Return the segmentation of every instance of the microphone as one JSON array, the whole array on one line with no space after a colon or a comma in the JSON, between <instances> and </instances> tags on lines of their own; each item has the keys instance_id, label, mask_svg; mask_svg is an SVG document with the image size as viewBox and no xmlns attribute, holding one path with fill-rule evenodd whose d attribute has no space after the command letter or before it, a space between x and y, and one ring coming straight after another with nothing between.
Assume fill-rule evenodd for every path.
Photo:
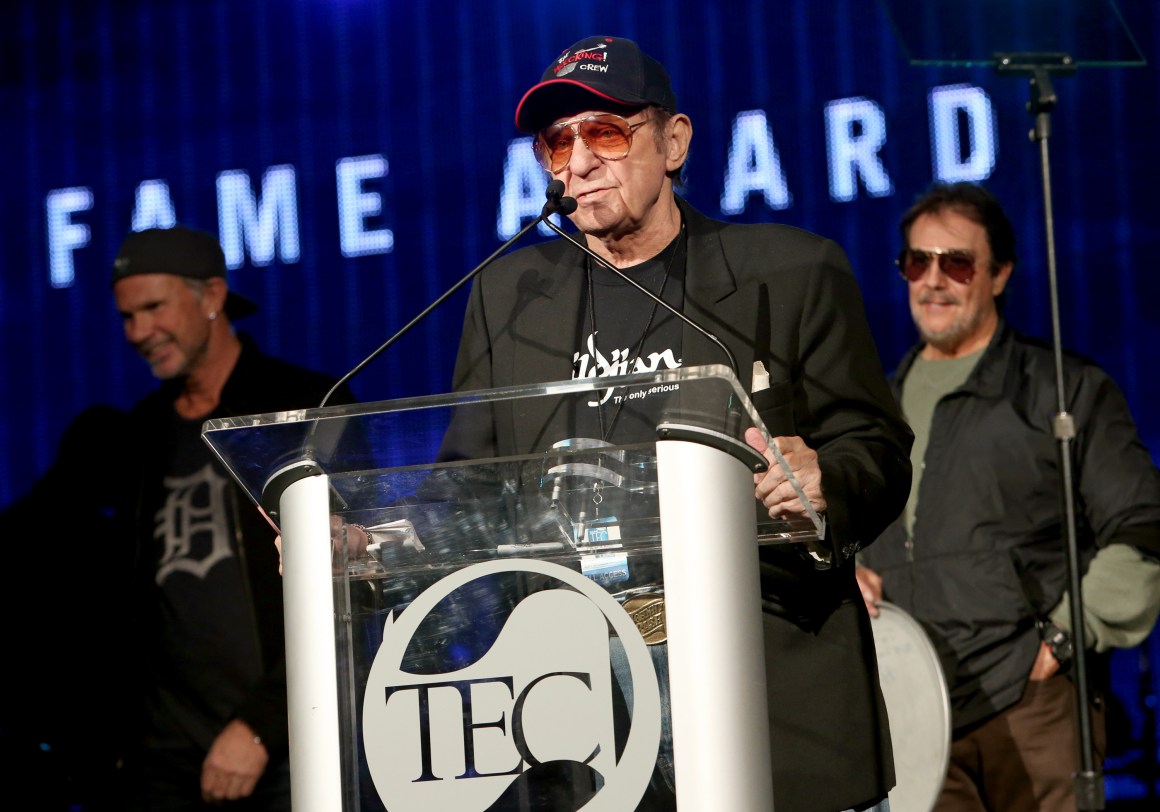
<instances>
[{"instance_id":1,"label":"microphone","mask_svg":"<svg viewBox=\"0 0 1160 812\"><path fill-rule=\"evenodd\" d=\"M319 408L325 407L327 403L336 390L352 378L464 285L476 276L515 243L521 239L533 228L545 221L553 229L557 228L548 218L555 214L568 215L577 208L577 201L572 197L563 198L564 184L560 179L553 179L548 185L545 193L547 200L540 214L434 301L336 382L319 404Z\"/></svg>"},{"instance_id":2,"label":"microphone","mask_svg":"<svg viewBox=\"0 0 1160 812\"><path fill-rule=\"evenodd\" d=\"M588 256L643 293L655 302L683 321L718 347L725 356L736 379L741 380L737 361L731 350L715 335L643 285L596 253L583 243L550 221L545 221L546 225L557 234L570 242ZM565 197L559 200L562 210L566 205L568 213L575 210L577 203L573 197ZM553 184L559 183L562 193L563 183L554 179ZM549 184L549 199L552 195L551 184Z\"/></svg>"},{"instance_id":3,"label":"microphone","mask_svg":"<svg viewBox=\"0 0 1160 812\"><path fill-rule=\"evenodd\" d=\"M569 197L565 198L563 195L565 188L565 184L560 179L553 179L549 183L546 189L547 205L554 206L554 211L565 216L574 212L578 205L575 198Z\"/></svg>"}]
</instances>

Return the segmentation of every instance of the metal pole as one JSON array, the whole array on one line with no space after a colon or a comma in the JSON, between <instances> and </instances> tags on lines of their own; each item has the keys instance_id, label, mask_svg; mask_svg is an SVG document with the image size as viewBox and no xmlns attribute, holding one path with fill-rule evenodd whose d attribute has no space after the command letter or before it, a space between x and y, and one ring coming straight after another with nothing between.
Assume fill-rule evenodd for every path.
<instances>
[{"instance_id":1,"label":"metal pole","mask_svg":"<svg viewBox=\"0 0 1160 812\"><path fill-rule=\"evenodd\" d=\"M283 586L285 611L292 806L295 812L338 812L343 806L336 658L329 509L329 480L324 474L302 478L289 485L281 495L280 504L283 550Z\"/></svg>"},{"instance_id":2,"label":"metal pole","mask_svg":"<svg viewBox=\"0 0 1160 812\"><path fill-rule=\"evenodd\" d=\"M772 812L777 806L773 796L760 587L753 493L753 474L745 464L719 449L691 441L661 440L656 443L663 563L676 790L679 809L701 810L720 809L732 812Z\"/></svg>"},{"instance_id":3,"label":"metal pole","mask_svg":"<svg viewBox=\"0 0 1160 812\"><path fill-rule=\"evenodd\" d=\"M1058 412L1053 421L1053 431L1059 447L1063 517L1066 530L1066 548L1069 578L1071 624L1075 655L1073 659L1075 695L1078 723L1080 770L1074 778L1077 810L1101 810L1105 808L1102 776L1094 767L1086 659L1086 650L1080 565L1078 551L1071 444L1076 432L1074 418L1067 410L1063 365L1049 155L1050 113L1057 101L1048 68L1036 66L1031 79L1032 99L1027 108L1036 118L1031 138L1039 143L1042 180L1055 371Z\"/></svg>"}]
</instances>

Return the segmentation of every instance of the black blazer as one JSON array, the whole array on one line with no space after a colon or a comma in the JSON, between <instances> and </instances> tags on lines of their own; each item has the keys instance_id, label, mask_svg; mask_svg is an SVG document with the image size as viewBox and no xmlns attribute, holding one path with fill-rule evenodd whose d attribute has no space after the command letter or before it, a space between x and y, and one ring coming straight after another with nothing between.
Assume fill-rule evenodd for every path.
<instances>
[{"instance_id":1,"label":"black blazer","mask_svg":"<svg viewBox=\"0 0 1160 812\"><path fill-rule=\"evenodd\" d=\"M762 361L770 375L770 386L751 397L771 435L801 435L819 454L830 541L849 555L840 566L820 572L793 549L762 549L762 583L766 601L766 641L774 767L774 789L778 812L841 810L885 797L895 778L868 617L853 574L853 551L873 540L901 512L909 491L911 434L891 396L865 315L858 285L838 245L789 226L731 224L709 220L678 198L689 236L684 311L731 347L746 387L754 361ZM503 257L476 279L469 301L453 378L457 391L569 379L572 373L572 354L582 341L584 301L584 254L562 239L529 247ZM557 415L506 409L500 404L491 424L454 425L440 453L447 459L540 451L562 437L552 434ZM684 366L726 362L719 348L685 324L681 341Z\"/></svg>"}]
</instances>

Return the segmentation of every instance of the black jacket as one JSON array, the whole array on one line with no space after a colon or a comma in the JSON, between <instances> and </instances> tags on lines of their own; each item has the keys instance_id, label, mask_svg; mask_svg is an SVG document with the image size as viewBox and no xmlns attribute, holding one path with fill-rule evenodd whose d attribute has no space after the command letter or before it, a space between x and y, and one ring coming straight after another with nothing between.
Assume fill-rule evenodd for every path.
<instances>
[{"instance_id":1,"label":"black jacket","mask_svg":"<svg viewBox=\"0 0 1160 812\"><path fill-rule=\"evenodd\" d=\"M237 709L235 716L244 720L260 737L274 759L287 753L287 709L282 590L273 532L246 493L231 483L230 498L239 556L251 601L251 609L258 634L264 670L263 680ZM126 593L134 635L151 635L157 612L152 587L155 565L147 541L152 537L154 518L145 512L148 491L166 475L169 434L175 400L182 386L179 380L167 381L133 408L125 425L124 486L118 512L131 559L125 568L134 578ZM221 394L220 403L210 417L228 417L318 406L335 380L261 353L251 339L242 335L242 352ZM128 640L130 653L140 657L142 643ZM340 390L335 403L351 402L349 390Z\"/></svg>"},{"instance_id":2,"label":"black jacket","mask_svg":"<svg viewBox=\"0 0 1160 812\"><path fill-rule=\"evenodd\" d=\"M736 225L710 220L678 199L687 226L688 246L684 311L724 341L736 357L747 389L753 362L760 360L770 373L770 387L753 395L753 401L771 435L801 435L819 454L832 539L849 550L871 542L902 508L909 488L909 448L912 437L892 400L865 317L860 292L843 253L834 243L798 229L774 225ZM763 591L776 614L767 615L766 633L775 794L779 810L839 810L884 797L895 779L868 618L849 562L828 571L817 571L795 551L763 548ZM572 354L583 340L583 254L560 239L503 256L476 281L469 302L453 383L457 389L477 389L567 379L572 375ZM518 414L500 403L492 425L458 426L446 439L443 456L467 458L542 450L563 436L553 414ZM682 328L683 365L722 364L722 351L688 326Z\"/></svg>"},{"instance_id":3,"label":"black jacket","mask_svg":"<svg viewBox=\"0 0 1160 812\"><path fill-rule=\"evenodd\" d=\"M1002 323L964 386L940 400L933 415L913 529L913 550L907 553L905 524L900 518L863 555L863 562L883 577L884 597L913 615L931 635L949 684L955 729L958 733L1019 701L1040 644L1035 624L1057 605L1067 585L1058 444L1051 429L1058 409L1052 348L1021 336ZM1160 476L1139 439L1124 398L1112 380L1095 365L1077 357L1065 356L1066 404L1076 423L1073 458L1079 546L1084 570L1098 548L1113 542L1132 543L1155 555L1160 537ZM913 348L902 361L893 382L897 396L920 347Z\"/></svg>"}]
</instances>

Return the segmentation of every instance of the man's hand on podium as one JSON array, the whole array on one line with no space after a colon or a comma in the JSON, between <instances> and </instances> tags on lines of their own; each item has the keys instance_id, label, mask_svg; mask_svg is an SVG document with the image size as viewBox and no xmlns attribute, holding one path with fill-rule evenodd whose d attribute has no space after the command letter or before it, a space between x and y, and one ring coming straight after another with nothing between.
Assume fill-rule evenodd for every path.
<instances>
[{"instance_id":1,"label":"man's hand on podium","mask_svg":"<svg viewBox=\"0 0 1160 812\"><path fill-rule=\"evenodd\" d=\"M805 507L779 465L773 452L759 429L752 427L745 432L745 441L769 461L767 472L754 475L756 497L765 506L771 518L808 515ZM800 436L772 438L774 443L816 512L823 515L827 505L821 486L821 472L816 451L808 447Z\"/></svg>"},{"instance_id":2,"label":"man's hand on podium","mask_svg":"<svg viewBox=\"0 0 1160 812\"><path fill-rule=\"evenodd\" d=\"M332 567L336 573L341 571L348 561L368 557L367 547L370 541L369 533L362 525L347 523L339 515L331 515L330 520L330 532L332 544ZM279 533L275 539L275 545L278 551L278 566L279 574L283 574L282 551L282 538Z\"/></svg>"}]
</instances>

